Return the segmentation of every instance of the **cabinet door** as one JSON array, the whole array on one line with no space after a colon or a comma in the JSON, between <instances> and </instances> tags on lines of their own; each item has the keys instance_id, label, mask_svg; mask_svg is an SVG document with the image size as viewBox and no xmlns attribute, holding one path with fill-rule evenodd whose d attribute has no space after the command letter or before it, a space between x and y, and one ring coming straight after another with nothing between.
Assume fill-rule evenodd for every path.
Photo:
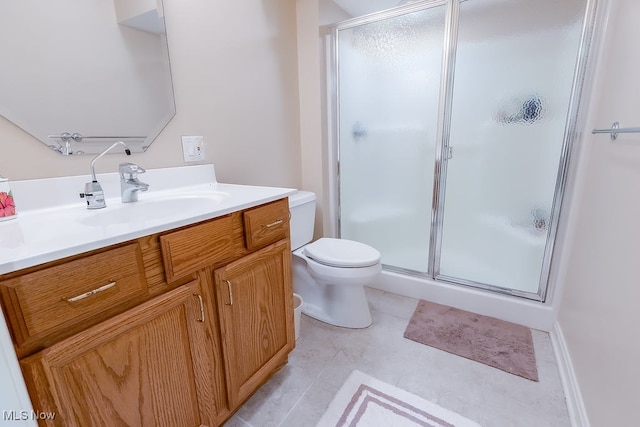
<instances>
[{"instance_id":1,"label":"cabinet door","mask_svg":"<svg viewBox=\"0 0 640 427\"><path fill-rule=\"evenodd\" d=\"M213 380L214 348L209 317L213 312L202 293L199 280L195 280L76 335L21 361L35 410L56 412L56 419L46 424L66 426L95 426L118 425L136 426L159 425L186 426L216 425L224 408L216 408L214 396L220 392Z\"/></svg>"},{"instance_id":2,"label":"cabinet door","mask_svg":"<svg viewBox=\"0 0 640 427\"><path fill-rule=\"evenodd\" d=\"M293 349L294 341L291 270L291 254L288 240L282 240L215 271L215 286L220 320L228 389L231 405L235 406L243 401L268 379L271 374L287 361L288 353Z\"/></svg>"}]
</instances>

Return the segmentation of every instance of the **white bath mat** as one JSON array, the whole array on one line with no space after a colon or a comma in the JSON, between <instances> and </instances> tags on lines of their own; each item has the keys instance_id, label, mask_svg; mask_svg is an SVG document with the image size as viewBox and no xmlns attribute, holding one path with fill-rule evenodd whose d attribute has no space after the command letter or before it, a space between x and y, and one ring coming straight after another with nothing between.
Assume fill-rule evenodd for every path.
<instances>
[{"instance_id":1,"label":"white bath mat","mask_svg":"<svg viewBox=\"0 0 640 427\"><path fill-rule=\"evenodd\" d=\"M415 427L419 426L438 427L480 427L477 423L415 395L369 376L355 369L338 392L316 427L344 427L348 426L359 427Z\"/></svg>"}]
</instances>

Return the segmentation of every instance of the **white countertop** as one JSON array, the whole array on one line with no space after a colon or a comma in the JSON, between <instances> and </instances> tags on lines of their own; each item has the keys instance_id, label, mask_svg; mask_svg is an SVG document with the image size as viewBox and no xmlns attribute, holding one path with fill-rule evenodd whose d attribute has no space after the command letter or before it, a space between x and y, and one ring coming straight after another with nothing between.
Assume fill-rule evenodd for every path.
<instances>
[{"instance_id":1,"label":"white countertop","mask_svg":"<svg viewBox=\"0 0 640 427\"><path fill-rule=\"evenodd\" d=\"M149 192L139 193L139 202L121 204L119 192L119 178L117 174L104 174L97 177L105 192L107 207L102 209L88 210L79 195L90 176L71 177L26 181L17 181L10 184L16 201L17 218L0 223L0 274L7 273L73 255L220 216L288 196L297 190L289 188L251 186L217 183L213 164L186 167L149 170L144 174L139 175L139 179L150 184ZM163 212L154 212L157 206ZM210 202L206 199L210 196L214 196Z\"/></svg>"}]
</instances>

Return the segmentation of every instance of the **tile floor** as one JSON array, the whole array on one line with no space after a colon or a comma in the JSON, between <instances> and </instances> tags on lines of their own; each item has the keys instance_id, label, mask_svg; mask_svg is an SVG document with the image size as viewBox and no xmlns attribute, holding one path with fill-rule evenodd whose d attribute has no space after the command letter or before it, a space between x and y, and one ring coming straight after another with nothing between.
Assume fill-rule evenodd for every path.
<instances>
[{"instance_id":1,"label":"tile floor","mask_svg":"<svg viewBox=\"0 0 640 427\"><path fill-rule=\"evenodd\" d=\"M356 369L422 397L477 422L484 427L539 427L570 426L564 395L549 335L539 331L532 331L540 382L533 382L497 369L414 342L403 337L404 330L417 305L417 300L373 289L367 289L374 324L367 329L353 330L334 327L302 315L300 336L287 364L272 377L225 425L231 427L264 427L271 426L314 427L351 371Z\"/></svg>"}]
</instances>

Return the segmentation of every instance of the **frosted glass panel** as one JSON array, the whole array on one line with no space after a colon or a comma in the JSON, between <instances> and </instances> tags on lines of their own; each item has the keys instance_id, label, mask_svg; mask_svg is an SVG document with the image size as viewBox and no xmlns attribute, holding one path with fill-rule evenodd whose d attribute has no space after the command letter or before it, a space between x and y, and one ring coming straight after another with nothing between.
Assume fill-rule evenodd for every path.
<instances>
[{"instance_id":1,"label":"frosted glass panel","mask_svg":"<svg viewBox=\"0 0 640 427\"><path fill-rule=\"evenodd\" d=\"M453 148L453 158L448 161L439 273L443 276L533 293L538 292L553 203L585 7L585 0L469 0L461 4L454 82L450 144Z\"/></svg>"},{"instance_id":2,"label":"frosted glass panel","mask_svg":"<svg viewBox=\"0 0 640 427\"><path fill-rule=\"evenodd\" d=\"M377 248L382 254L382 262L386 265L427 273L428 265L433 179L445 14L445 6L439 6L341 30L338 34L338 85L340 185L340 229L342 238L360 241Z\"/></svg>"}]
</instances>

